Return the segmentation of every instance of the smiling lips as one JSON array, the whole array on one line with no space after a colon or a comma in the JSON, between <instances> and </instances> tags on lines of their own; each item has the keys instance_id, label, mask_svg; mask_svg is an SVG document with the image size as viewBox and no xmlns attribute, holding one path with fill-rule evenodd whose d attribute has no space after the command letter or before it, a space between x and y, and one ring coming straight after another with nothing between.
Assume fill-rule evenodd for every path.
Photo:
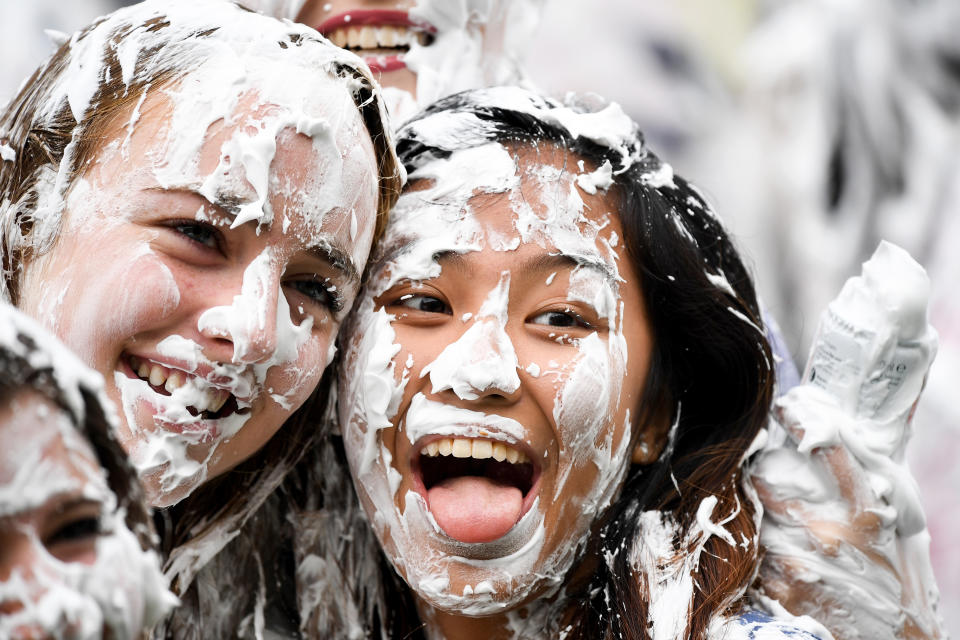
<instances>
[{"instance_id":1,"label":"smiling lips","mask_svg":"<svg viewBox=\"0 0 960 640\"><path fill-rule=\"evenodd\" d=\"M537 484L539 470L526 453L506 443L477 438L443 438L433 440L422 446L414 464L414 472L421 480L429 508L437 523L447 535L461 542L470 543L492 542L502 537L520 520L532 503L532 490Z\"/></svg>"},{"instance_id":2,"label":"smiling lips","mask_svg":"<svg viewBox=\"0 0 960 640\"><path fill-rule=\"evenodd\" d=\"M132 370L141 379L147 381L156 392L162 395L171 395L175 390L184 386L190 377L195 380L196 376L133 356L129 356L129 363ZM200 416L205 419L219 419L238 412L238 404L235 396L227 390L214 387L205 383L201 385L202 390L193 405L185 407L191 415Z\"/></svg>"},{"instance_id":3,"label":"smiling lips","mask_svg":"<svg viewBox=\"0 0 960 640\"><path fill-rule=\"evenodd\" d=\"M326 20L317 27L318 31L338 46L352 51L364 57L371 70L380 72L391 71L406 67L402 57L414 43L426 46L432 42L436 29L429 25L412 21L406 11L368 10L359 10L334 16Z\"/></svg>"}]
</instances>

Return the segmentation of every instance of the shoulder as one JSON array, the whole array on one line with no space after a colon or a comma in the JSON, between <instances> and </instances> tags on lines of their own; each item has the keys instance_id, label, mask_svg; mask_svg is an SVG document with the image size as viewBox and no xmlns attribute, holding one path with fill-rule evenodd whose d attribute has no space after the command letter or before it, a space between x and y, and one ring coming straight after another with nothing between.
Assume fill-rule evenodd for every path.
<instances>
[{"instance_id":1,"label":"shoulder","mask_svg":"<svg viewBox=\"0 0 960 640\"><path fill-rule=\"evenodd\" d=\"M716 640L828 640L822 636L797 625L799 619L789 620L778 620L764 613L756 611L747 611L727 620L723 627L723 631Z\"/></svg>"}]
</instances>

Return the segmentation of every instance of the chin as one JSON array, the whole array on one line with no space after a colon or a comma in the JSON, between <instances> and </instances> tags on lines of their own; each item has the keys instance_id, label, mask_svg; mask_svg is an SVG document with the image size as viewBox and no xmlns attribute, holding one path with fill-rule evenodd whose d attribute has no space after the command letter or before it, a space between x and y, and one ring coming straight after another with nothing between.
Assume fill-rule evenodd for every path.
<instances>
[{"instance_id":1,"label":"chin","mask_svg":"<svg viewBox=\"0 0 960 640\"><path fill-rule=\"evenodd\" d=\"M576 540L554 540L550 545L545 538L544 515L535 507L503 537L492 542L476 543L463 543L449 537L438 527L423 503L409 495L405 514L396 513L401 524L401 546L396 538L386 542L386 531L377 532L388 551L387 555L406 582L423 602L438 610L458 615L481 617L502 613L522 606L536 599L552 597L558 590L587 538L586 532Z\"/></svg>"}]
</instances>

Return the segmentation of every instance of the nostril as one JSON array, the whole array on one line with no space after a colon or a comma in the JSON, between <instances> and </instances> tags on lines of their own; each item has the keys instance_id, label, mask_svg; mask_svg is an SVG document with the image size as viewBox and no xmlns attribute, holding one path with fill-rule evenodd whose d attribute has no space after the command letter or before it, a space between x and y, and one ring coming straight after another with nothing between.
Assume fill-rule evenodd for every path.
<instances>
[{"instance_id":1,"label":"nostril","mask_svg":"<svg viewBox=\"0 0 960 640\"><path fill-rule=\"evenodd\" d=\"M11 615L19 613L24 610L24 604L20 598L5 598L0 600L0 615Z\"/></svg>"}]
</instances>

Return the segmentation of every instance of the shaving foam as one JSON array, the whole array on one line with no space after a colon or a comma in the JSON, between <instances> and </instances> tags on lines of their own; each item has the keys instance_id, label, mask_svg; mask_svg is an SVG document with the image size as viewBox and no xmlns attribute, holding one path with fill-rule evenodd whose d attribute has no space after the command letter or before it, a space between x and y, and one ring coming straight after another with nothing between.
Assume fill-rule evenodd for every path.
<instances>
[{"instance_id":1,"label":"shaving foam","mask_svg":"<svg viewBox=\"0 0 960 640\"><path fill-rule=\"evenodd\" d=\"M931 285L925 271L902 249L884 240L863 267L862 275L848 280L838 297L830 303L822 317L804 376L804 382L828 391L838 399L844 409L857 416L882 422L906 415L919 393L927 370L936 352L936 333L927 322L926 311ZM889 453L901 449L900 442L889 443Z\"/></svg>"}]
</instances>

